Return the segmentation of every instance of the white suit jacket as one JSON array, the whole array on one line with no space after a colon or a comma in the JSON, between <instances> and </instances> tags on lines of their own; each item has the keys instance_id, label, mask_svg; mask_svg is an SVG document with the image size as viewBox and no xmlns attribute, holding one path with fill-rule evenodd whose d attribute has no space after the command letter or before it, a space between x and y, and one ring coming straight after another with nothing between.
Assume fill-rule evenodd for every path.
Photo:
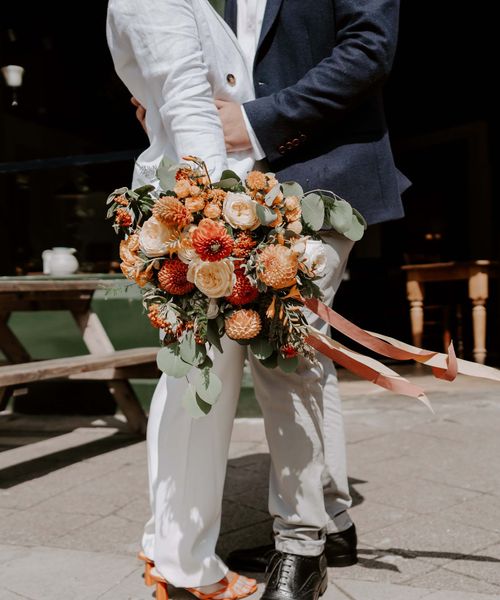
<instances>
[{"instance_id":1,"label":"white suit jacket","mask_svg":"<svg viewBox=\"0 0 500 600\"><path fill-rule=\"evenodd\" d=\"M243 177L254 165L253 152L233 153L227 158L221 124L213 98L243 103L254 98L252 79L235 36L229 27L206 0L110 0L108 5L107 38L116 71L129 90L146 109L146 122L150 146L136 161L133 187L156 182L156 168L164 155L178 162L184 155L195 155L206 161L213 181L218 180L223 169L230 168Z\"/></svg>"}]
</instances>

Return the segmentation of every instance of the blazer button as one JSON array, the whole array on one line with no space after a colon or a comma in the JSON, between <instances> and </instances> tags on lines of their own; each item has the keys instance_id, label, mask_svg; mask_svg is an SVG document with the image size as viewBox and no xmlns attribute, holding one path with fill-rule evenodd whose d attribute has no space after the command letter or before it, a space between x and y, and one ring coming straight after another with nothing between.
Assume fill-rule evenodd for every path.
<instances>
[{"instance_id":1,"label":"blazer button","mask_svg":"<svg viewBox=\"0 0 500 600\"><path fill-rule=\"evenodd\" d=\"M296 138L292 140L292 144L295 148L296 147L300 145L300 140L297 138Z\"/></svg>"},{"instance_id":2,"label":"blazer button","mask_svg":"<svg viewBox=\"0 0 500 600\"><path fill-rule=\"evenodd\" d=\"M299 137L300 142L304 143L307 140L307 136L304 134L300 134Z\"/></svg>"},{"instance_id":3,"label":"blazer button","mask_svg":"<svg viewBox=\"0 0 500 600\"><path fill-rule=\"evenodd\" d=\"M278 147L278 152L281 154L285 154L286 152L286 147L283 145L282 145Z\"/></svg>"},{"instance_id":4,"label":"blazer button","mask_svg":"<svg viewBox=\"0 0 500 600\"><path fill-rule=\"evenodd\" d=\"M292 142L288 141L290 142L286 142L286 149L288 150L292 150L293 148L293 146Z\"/></svg>"},{"instance_id":5,"label":"blazer button","mask_svg":"<svg viewBox=\"0 0 500 600\"><path fill-rule=\"evenodd\" d=\"M229 73L231 74L227 74L226 80L230 86L235 86L236 84L236 78L233 74Z\"/></svg>"}]
</instances>

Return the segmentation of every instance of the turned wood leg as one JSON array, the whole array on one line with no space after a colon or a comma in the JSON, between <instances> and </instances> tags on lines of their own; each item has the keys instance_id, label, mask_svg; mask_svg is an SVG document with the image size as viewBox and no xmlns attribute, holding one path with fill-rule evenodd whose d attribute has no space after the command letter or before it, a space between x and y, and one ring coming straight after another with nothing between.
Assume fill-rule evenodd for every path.
<instances>
[{"instance_id":1,"label":"turned wood leg","mask_svg":"<svg viewBox=\"0 0 500 600\"><path fill-rule=\"evenodd\" d=\"M469 295L472 301L473 337L474 346L473 351L474 360L481 364L485 363L487 351L486 348L486 324L487 320L486 303L488 296L488 277L486 273L482 272L477 272L472 275L469 280Z\"/></svg>"},{"instance_id":2,"label":"turned wood leg","mask_svg":"<svg viewBox=\"0 0 500 600\"><path fill-rule=\"evenodd\" d=\"M412 337L413 344L421 348L423 336L423 329L424 319L423 306L424 292L422 283L414 280L409 280L407 283L407 297L410 304L410 314Z\"/></svg>"}]
</instances>

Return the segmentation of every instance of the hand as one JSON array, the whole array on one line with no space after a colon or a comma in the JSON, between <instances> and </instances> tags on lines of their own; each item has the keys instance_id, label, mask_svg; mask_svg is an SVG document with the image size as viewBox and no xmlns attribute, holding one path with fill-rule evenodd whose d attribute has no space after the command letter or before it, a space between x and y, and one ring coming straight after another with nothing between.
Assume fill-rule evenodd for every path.
<instances>
[{"instance_id":1,"label":"hand","mask_svg":"<svg viewBox=\"0 0 500 600\"><path fill-rule=\"evenodd\" d=\"M147 135L147 129L145 121L146 114L146 110L135 97L132 97L131 100L132 105L137 108L136 109L136 117L139 122L146 133Z\"/></svg>"},{"instance_id":2,"label":"hand","mask_svg":"<svg viewBox=\"0 0 500 600\"><path fill-rule=\"evenodd\" d=\"M224 138L227 152L234 152L252 149L252 145L246 128L241 105L237 103L220 100L214 100L217 107L222 124L224 134Z\"/></svg>"}]
</instances>

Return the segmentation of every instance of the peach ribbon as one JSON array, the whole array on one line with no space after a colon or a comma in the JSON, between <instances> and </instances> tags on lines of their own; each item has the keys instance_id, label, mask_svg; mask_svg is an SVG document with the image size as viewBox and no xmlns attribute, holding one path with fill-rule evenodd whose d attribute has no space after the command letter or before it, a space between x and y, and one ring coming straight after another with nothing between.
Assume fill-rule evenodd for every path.
<instances>
[{"instance_id":1,"label":"peach ribbon","mask_svg":"<svg viewBox=\"0 0 500 600\"><path fill-rule=\"evenodd\" d=\"M334 328L359 344L379 354L398 360L413 360L431 367L433 373L436 378L453 381L459 373L466 375L500 381L500 371L474 362L457 359L451 343L446 354L425 350L384 335L362 329L317 299L303 299L305 306ZM378 361L351 350L310 327L307 343L336 362L359 376L391 391L419 399L432 409L423 389L407 380Z\"/></svg>"}]
</instances>

